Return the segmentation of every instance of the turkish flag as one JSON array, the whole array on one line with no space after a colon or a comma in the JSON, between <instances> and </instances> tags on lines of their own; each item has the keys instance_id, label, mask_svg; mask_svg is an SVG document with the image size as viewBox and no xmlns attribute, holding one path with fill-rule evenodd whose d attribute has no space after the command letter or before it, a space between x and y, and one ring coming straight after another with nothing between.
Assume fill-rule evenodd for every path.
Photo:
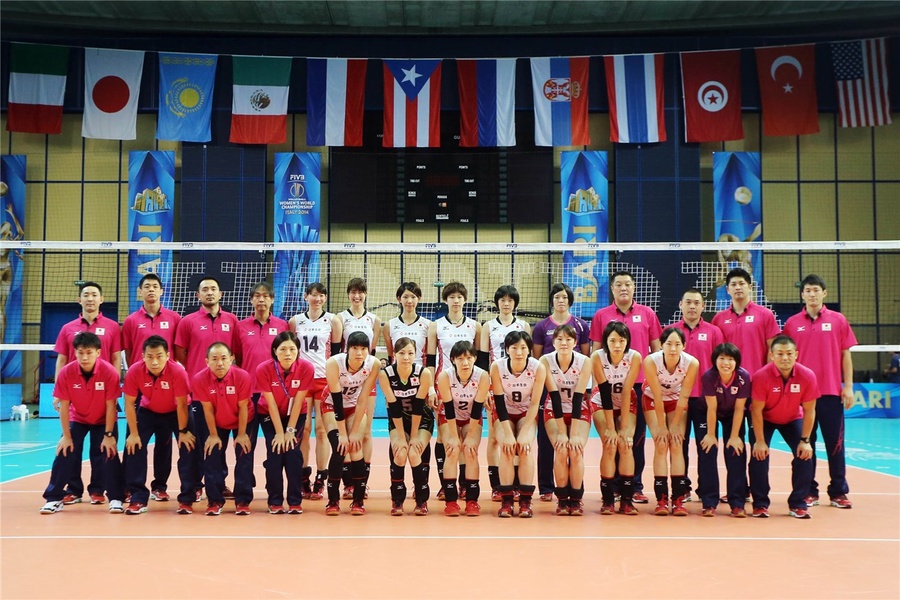
<instances>
[{"instance_id":1,"label":"turkish flag","mask_svg":"<svg viewBox=\"0 0 900 600\"><path fill-rule=\"evenodd\" d=\"M815 71L815 49L813 44L803 45L759 48L755 49L762 104L763 134L769 136L779 136L812 134L819 132Z\"/></svg>"},{"instance_id":2,"label":"turkish flag","mask_svg":"<svg viewBox=\"0 0 900 600\"><path fill-rule=\"evenodd\" d=\"M712 142L744 139L741 111L740 55L738 50L681 53L682 78L685 112L685 138L687 142Z\"/></svg>"}]
</instances>

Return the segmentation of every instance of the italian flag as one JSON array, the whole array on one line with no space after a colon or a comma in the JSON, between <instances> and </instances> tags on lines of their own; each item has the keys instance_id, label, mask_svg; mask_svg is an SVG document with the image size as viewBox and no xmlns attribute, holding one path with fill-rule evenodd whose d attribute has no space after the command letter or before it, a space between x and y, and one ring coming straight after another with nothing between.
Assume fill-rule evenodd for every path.
<instances>
[{"instance_id":1,"label":"italian flag","mask_svg":"<svg viewBox=\"0 0 900 600\"><path fill-rule=\"evenodd\" d=\"M234 143L253 144L283 144L286 140L287 108L289 92L289 84L292 59L288 57L257 57L233 56L233 103L230 141Z\"/></svg>"},{"instance_id":2,"label":"italian flag","mask_svg":"<svg viewBox=\"0 0 900 600\"><path fill-rule=\"evenodd\" d=\"M69 55L69 47L11 43L10 76L7 121L7 131L14 132L49 134L60 134Z\"/></svg>"}]
</instances>

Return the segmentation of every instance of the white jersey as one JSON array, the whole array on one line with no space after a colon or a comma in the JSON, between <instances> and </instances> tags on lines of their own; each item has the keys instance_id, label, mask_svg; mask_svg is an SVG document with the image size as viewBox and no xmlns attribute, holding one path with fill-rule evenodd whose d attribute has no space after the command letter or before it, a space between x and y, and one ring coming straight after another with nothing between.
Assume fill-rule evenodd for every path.
<instances>
[{"instance_id":1,"label":"white jersey","mask_svg":"<svg viewBox=\"0 0 900 600\"><path fill-rule=\"evenodd\" d=\"M631 348L616 366L611 363L607 354L604 350L600 350L600 357L603 370L607 382L611 385L613 406L615 410L620 410L622 405L622 396L624 384L632 365L635 361L640 362L641 358L640 353ZM601 398L599 392L592 397L591 402L597 406L601 406Z\"/></svg>"},{"instance_id":2,"label":"white jersey","mask_svg":"<svg viewBox=\"0 0 900 600\"><path fill-rule=\"evenodd\" d=\"M508 414L512 416L526 413L530 407L535 381L535 375L540 364L537 358L529 357L525 368L520 374L515 374L510 371L510 359L505 359L497 362Z\"/></svg>"},{"instance_id":3,"label":"white jersey","mask_svg":"<svg viewBox=\"0 0 900 600\"><path fill-rule=\"evenodd\" d=\"M400 317L395 317L390 320L388 326L391 342L394 343L402 337L406 337L414 341L416 345L416 353L415 364L424 364L427 350L427 337L428 329L431 323L429 319L419 316L413 323L409 324L404 323Z\"/></svg>"},{"instance_id":4,"label":"white jersey","mask_svg":"<svg viewBox=\"0 0 900 600\"><path fill-rule=\"evenodd\" d=\"M660 384L664 402L673 402L679 399L682 389L682 384L691 362L695 358L686 352L682 352L679 362L671 374L665 366L665 359L663 351L661 350L648 355L653 361L656 369L656 373ZM645 383L643 390L643 394L647 397L655 400L651 387Z\"/></svg>"},{"instance_id":5,"label":"white jersey","mask_svg":"<svg viewBox=\"0 0 900 600\"><path fill-rule=\"evenodd\" d=\"M479 386L482 377L489 377L488 373L479 367L475 366L468 382L462 383L455 368L448 369L450 393L453 403L456 419L460 421L465 421L470 419L471 415L471 409L475 400Z\"/></svg>"},{"instance_id":6,"label":"white jersey","mask_svg":"<svg viewBox=\"0 0 900 600\"><path fill-rule=\"evenodd\" d=\"M469 341L477 350L476 335L478 325L476 321L467 317L458 325L452 325L446 316L435 321L436 327L437 353L436 375L453 367L450 358L450 352L454 344L460 341Z\"/></svg>"},{"instance_id":7,"label":"white jersey","mask_svg":"<svg viewBox=\"0 0 900 600\"><path fill-rule=\"evenodd\" d=\"M352 333L359 331L365 333L369 340L370 344L370 348L374 345L375 335L375 321L378 317L373 313L367 311L360 317L353 316L348 309L343 311L338 315L342 318L343 330L342 339L345 352L347 348L347 340Z\"/></svg>"},{"instance_id":8,"label":"white jersey","mask_svg":"<svg viewBox=\"0 0 900 600\"><path fill-rule=\"evenodd\" d=\"M315 378L320 379L325 378L325 364L331 353L331 339L334 314L325 312L316 319L310 318L308 312L297 315L291 319L293 329L300 341L299 356L313 364L315 369Z\"/></svg>"},{"instance_id":9,"label":"white jersey","mask_svg":"<svg viewBox=\"0 0 900 600\"><path fill-rule=\"evenodd\" d=\"M503 359L507 356L504 343L507 334L513 331L528 331L528 324L523 319L516 318L508 325L503 325L499 317L485 322L483 326L489 327L489 349L491 362Z\"/></svg>"},{"instance_id":10,"label":"white jersey","mask_svg":"<svg viewBox=\"0 0 900 600\"><path fill-rule=\"evenodd\" d=\"M564 370L560 365L558 359L558 353L555 351L547 355L547 362L549 366L548 379L552 377L561 396L563 413L568 414L572 414L572 398L582 373L585 368L590 368L590 364L586 356L577 352L573 352L573 359L568 368Z\"/></svg>"},{"instance_id":11,"label":"white jersey","mask_svg":"<svg viewBox=\"0 0 900 600\"><path fill-rule=\"evenodd\" d=\"M356 407L360 395L361 389L366 380L372 371L376 358L370 354L364 361L360 369L354 373L350 372L348 365L348 357L346 353L340 353L333 357L339 365L339 378L344 408ZM325 401L329 406L333 406L330 394L325 397Z\"/></svg>"}]
</instances>

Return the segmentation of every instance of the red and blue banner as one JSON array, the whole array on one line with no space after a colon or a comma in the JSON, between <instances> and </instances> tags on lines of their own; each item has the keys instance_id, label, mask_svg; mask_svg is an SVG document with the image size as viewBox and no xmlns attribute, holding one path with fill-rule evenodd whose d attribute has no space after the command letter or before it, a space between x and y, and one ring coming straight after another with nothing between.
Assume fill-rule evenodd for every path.
<instances>
[{"instance_id":1,"label":"red and blue banner","mask_svg":"<svg viewBox=\"0 0 900 600\"><path fill-rule=\"evenodd\" d=\"M609 274L607 252L591 249L590 244L608 242L608 153L604 151L569 151L561 153L561 204L562 243L585 243L585 251L564 252L562 281L572 289L574 294L573 314L581 316L591 316L600 308L606 305Z\"/></svg>"},{"instance_id":2,"label":"red and blue banner","mask_svg":"<svg viewBox=\"0 0 900 600\"><path fill-rule=\"evenodd\" d=\"M24 261L25 257L23 251L13 245L0 248L0 342L7 344L22 344ZM26 155L5 155L0 158L0 201L2 208L0 215L0 239L5 245L25 240L25 203ZM0 379L17 378L22 377L22 357L20 351L2 351L0 357Z\"/></svg>"},{"instance_id":3,"label":"red and blue banner","mask_svg":"<svg viewBox=\"0 0 900 600\"><path fill-rule=\"evenodd\" d=\"M154 248L154 244L173 241L174 226L175 162L175 151L131 151L129 155L129 200L128 219L129 241L147 243L146 249L129 251L128 266L129 311L137 310L143 303L137 291L140 278L149 273L156 273L162 281L163 290L169 290L172 279L172 251ZM172 297L163 294L162 301L168 308L167 299Z\"/></svg>"},{"instance_id":4,"label":"red and blue banner","mask_svg":"<svg viewBox=\"0 0 900 600\"><path fill-rule=\"evenodd\" d=\"M322 59L308 58L307 63L307 146L361 146L363 138L362 132L364 108L364 98L367 63L366 59Z\"/></svg>"},{"instance_id":5,"label":"red and blue banner","mask_svg":"<svg viewBox=\"0 0 900 600\"><path fill-rule=\"evenodd\" d=\"M320 237L321 179L321 154L313 152L303 153L275 153L274 242L318 242ZM306 288L310 283L319 281L320 269L319 251L277 251L275 255L276 268L274 276L275 300L272 309L274 315L284 318L289 318L303 309L303 300Z\"/></svg>"},{"instance_id":6,"label":"red and blue banner","mask_svg":"<svg viewBox=\"0 0 900 600\"><path fill-rule=\"evenodd\" d=\"M653 143L666 141L666 133L664 117L664 54L637 54L639 55L604 56L608 98L610 109L610 138L612 142L629 143Z\"/></svg>"},{"instance_id":7,"label":"red and blue banner","mask_svg":"<svg viewBox=\"0 0 900 600\"><path fill-rule=\"evenodd\" d=\"M441 60L419 60L385 60L383 64L384 90L383 147L440 147L441 65Z\"/></svg>"},{"instance_id":8,"label":"red and blue banner","mask_svg":"<svg viewBox=\"0 0 900 600\"><path fill-rule=\"evenodd\" d=\"M531 58L531 65L535 119L535 146L574 146L590 144L588 121L588 88L589 60L586 56L576 58Z\"/></svg>"},{"instance_id":9,"label":"red and blue banner","mask_svg":"<svg viewBox=\"0 0 900 600\"><path fill-rule=\"evenodd\" d=\"M457 61L458 83L460 99L460 147L507 147L516 145L515 128L515 79L516 59L495 59L461 60Z\"/></svg>"}]
</instances>

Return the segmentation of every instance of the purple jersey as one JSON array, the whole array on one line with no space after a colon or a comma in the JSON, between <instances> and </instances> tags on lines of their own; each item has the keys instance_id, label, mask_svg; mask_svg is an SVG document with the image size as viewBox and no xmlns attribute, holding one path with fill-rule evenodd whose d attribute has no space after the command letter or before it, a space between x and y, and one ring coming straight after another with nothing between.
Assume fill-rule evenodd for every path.
<instances>
[{"instance_id":1,"label":"purple jersey","mask_svg":"<svg viewBox=\"0 0 900 600\"><path fill-rule=\"evenodd\" d=\"M735 409L736 400L740 398L746 400L750 398L752 382L749 372L740 366L734 374L730 383L726 385L721 381L717 369L713 367L705 371L701 377L702 387L701 408L707 410L706 397L716 397L717 405L717 419L727 419L732 417Z\"/></svg>"}]
</instances>

